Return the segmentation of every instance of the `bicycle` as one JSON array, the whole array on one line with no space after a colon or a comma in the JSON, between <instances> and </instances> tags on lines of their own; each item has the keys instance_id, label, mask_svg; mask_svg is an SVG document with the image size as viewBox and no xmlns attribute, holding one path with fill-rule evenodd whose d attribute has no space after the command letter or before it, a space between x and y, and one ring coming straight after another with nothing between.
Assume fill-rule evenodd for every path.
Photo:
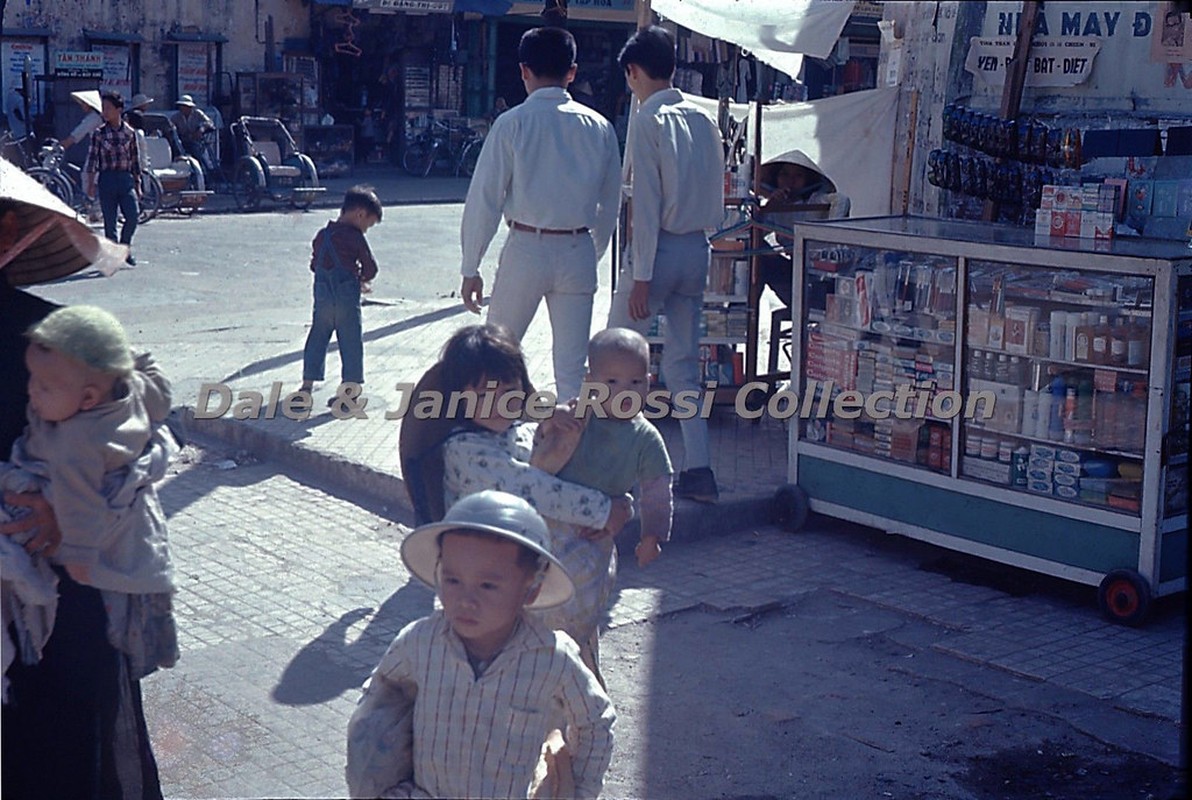
<instances>
[{"instance_id":1,"label":"bicycle","mask_svg":"<svg viewBox=\"0 0 1192 800\"><path fill-rule=\"evenodd\" d=\"M36 163L37 140L35 134L29 132L22 136L16 136L10 129L6 129L0 136L0 155L21 169L26 170Z\"/></svg>"},{"instance_id":2,"label":"bicycle","mask_svg":"<svg viewBox=\"0 0 1192 800\"><path fill-rule=\"evenodd\" d=\"M65 160L65 152L56 140L50 139L39 151L40 166L29 168L26 172L76 212L90 219L94 217L96 201L88 197L83 189L82 168ZM164 191L159 179L150 172L143 172L142 177L142 190L139 205L138 223L144 224L151 220L159 213Z\"/></svg>"},{"instance_id":3,"label":"bicycle","mask_svg":"<svg viewBox=\"0 0 1192 800\"><path fill-rule=\"evenodd\" d=\"M25 171L65 204L78 212L85 210L76 203L76 198L82 196L80 179L72 181L72 176L66 172L62 165L64 152L56 140L51 139L39 148L35 161L37 166L28 167Z\"/></svg>"},{"instance_id":4,"label":"bicycle","mask_svg":"<svg viewBox=\"0 0 1192 800\"><path fill-rule=\"evenodd\" d=\"M433 119L428 127L407 141L403 158L403 168L414 176L427 177L439 161L445 160L455 176L472 177L485 138L470 127L450 124Z\"/></svg>"}]
</instances>

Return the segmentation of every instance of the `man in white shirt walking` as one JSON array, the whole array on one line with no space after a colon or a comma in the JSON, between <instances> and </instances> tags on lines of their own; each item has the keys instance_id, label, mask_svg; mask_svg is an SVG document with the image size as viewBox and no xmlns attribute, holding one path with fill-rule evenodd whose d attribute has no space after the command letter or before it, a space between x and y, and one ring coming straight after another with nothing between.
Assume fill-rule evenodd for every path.
<instances>
[{"instance_id":1,"label":"man in white shirt walking","mask_svg":"<svg viewBox=\"0 0 1192 800\"><path fill-rule=\"evenodd\" d=\"M711 255L708 233L717 229L723 219L723 149L716 121L672 86L675 63L674 40L666 30L654 25L631 36L617 59L640 106L631 120L626 143L625 170L630 174L631 232L629 255L622 267L609 315L608 327L628 327L645 333L653 316L661 311L667 317L661 368L668 391L702 390L699 372L699 336L703 297ZM698 416L680 421L686 458L673 492L678 496L709 503L718 500L718 489L710 464L707 421Z\"/></svg>"},{"instance_id":2,"label":"man in white shirt walking","mask_svg":"<svg viewBox=\"0 0 1192 800\"><path fill-rule=\"evenodd\" d=\"M521 339L544 296L551 321L556 392L562 400L579 394L590 331L593 299L597 286L597 262L609 244L616 222L620 198L620 154L613 127L601 115L572 99L566 89L576 75L576 41L565 28L534 28L523 35L519 45L520 70L528 95L526 101L497 117L487 137L471 181L461 224L462 276L461 294L466 308L479 314L484 289L478 266L502 218L511 229L500 255L488 311L488 322L503 324Z\"/></svg>"}]
</instances>

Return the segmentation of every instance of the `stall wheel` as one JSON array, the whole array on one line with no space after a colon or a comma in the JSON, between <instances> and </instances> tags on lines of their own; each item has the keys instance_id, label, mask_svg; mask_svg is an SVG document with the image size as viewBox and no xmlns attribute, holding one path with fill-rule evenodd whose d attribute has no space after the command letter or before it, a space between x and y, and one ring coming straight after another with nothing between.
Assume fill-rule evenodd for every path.
<instances>
[{"instance_id":1,"label":"stall wheel","mask_svg":"<svg viewBox=\"0 0 1192 800\"><path fill-rule=\"evenodd\" d=\"M777 490L774 497L772 511L772 518L774 523L794 532L801 530L805 524L809 513L809 505L806 493L802 488L794 484L786 484Z\"/></svg>"},{"instance_id":2,"label":"stall wheel","mask_svg":"<svg viewBox=\"0 0 1192 800\"><path fill-rule=\"evenodd\" d=\"M1098 590L1098 604L1102 612L1113 621L1130 626L1140 625L1148 615L1151 599L1151 592L1149 584L1138 572L1128 569L1118 569L1108 573L1102 581Z\"/></svg>"}]
</instances>

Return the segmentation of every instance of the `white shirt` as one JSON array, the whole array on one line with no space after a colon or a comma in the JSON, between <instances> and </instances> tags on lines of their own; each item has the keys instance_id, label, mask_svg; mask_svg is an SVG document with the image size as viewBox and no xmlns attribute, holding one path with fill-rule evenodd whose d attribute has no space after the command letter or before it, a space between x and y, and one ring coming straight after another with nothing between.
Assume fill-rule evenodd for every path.
<instances>
[{"instance_id":1,"label":"white shirt","mask_svg":"<svg viewBox=\"0 0 1192 800\"><path fill-rule=\"evenodd\" d=\"M465 798L526 798L545 739L560 717L565 723L577 798L597 798L612 755L615 714L611 701L581 660L577 644L564 633L551 631L540 621L525 613L507 643L477 679L463 645L440 610L403 628L378 664L349 723L347 780L354 796ZM408 736L392 730L399 725L409 726ZM407 774L412 766L413 787Z\"/></svg>"},{"instance_id":2,"label":"white shirt","mask_svg":"<svg viewBox=\"0 0 1192 800\"><path fill-rule=\"evenodd\" d=\"M634 280L648 281L652 279L659 230L679 234L716 230L724 217L724 157L720 133L715 120L675 88L667 88L656 92L644 101L631 120L627 136L625 169L630 175L630 192L632 200L632 228L631 261Z\"/></svg>"},{"instance_id":3,"label":"white shirt","mask_svg":"<svg viewBox=\"0 0 1192 800\"><path fill-rule=\"evenodd\" d=\"M620 155L615 133L610 123L597 112L577 102L561 87L542 87L533 92L525 102L500 115L493 124L483 146L466 198L461 227L462 275L473 278L503 215L508 220L539 228L562 230L590 227L598 259L606 249L616 223L620 199Z\"/></svg>"},{"instance_id":4,"label":"white shirt","mask_svg":"<svg viewBox=\"0 0 1192 800\"><path fill-rule=\"evenodd\" d=\"M91 111L81 120L71 132L68 136L75 142L80 141L89 134L99 129L105 123L102 117L98 112Z\"/></svg>"}]
</instances>

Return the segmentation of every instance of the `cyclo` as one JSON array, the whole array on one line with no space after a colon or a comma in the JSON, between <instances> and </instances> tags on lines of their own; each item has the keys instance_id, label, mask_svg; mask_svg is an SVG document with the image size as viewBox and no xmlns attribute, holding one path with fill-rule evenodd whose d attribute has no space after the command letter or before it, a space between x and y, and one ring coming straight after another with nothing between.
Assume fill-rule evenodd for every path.
<instances>
[{"instance_id":1,"label":"cyclo","mask_svg":"<svg viewBox=\"0 0 1192 800\"><path fill-rule=\"evenodd\" d=\"M206 180L203 168L197 159L187 153L169 114L145 111L142 115L145 132L145 142L152 176L159 184L160 207L188 214L198 210L212 193L206 189Z\"/></svg>"},{"instance_id":2,"label":"cyclo","mask_svg":"<svg viewBox=\"0 0 1192 800\"><path fill-rule=\"evenodd\" d=\"M327 190L320 186L316 168L311 158L300 152L285 125L278 118L242 116L230 126L236 157L232 185L233 194L238 207L243 210L258 208L263 197L279 202L288 202L298 209L308 208L316 197Z\"/></svg>"}]
</instances>

